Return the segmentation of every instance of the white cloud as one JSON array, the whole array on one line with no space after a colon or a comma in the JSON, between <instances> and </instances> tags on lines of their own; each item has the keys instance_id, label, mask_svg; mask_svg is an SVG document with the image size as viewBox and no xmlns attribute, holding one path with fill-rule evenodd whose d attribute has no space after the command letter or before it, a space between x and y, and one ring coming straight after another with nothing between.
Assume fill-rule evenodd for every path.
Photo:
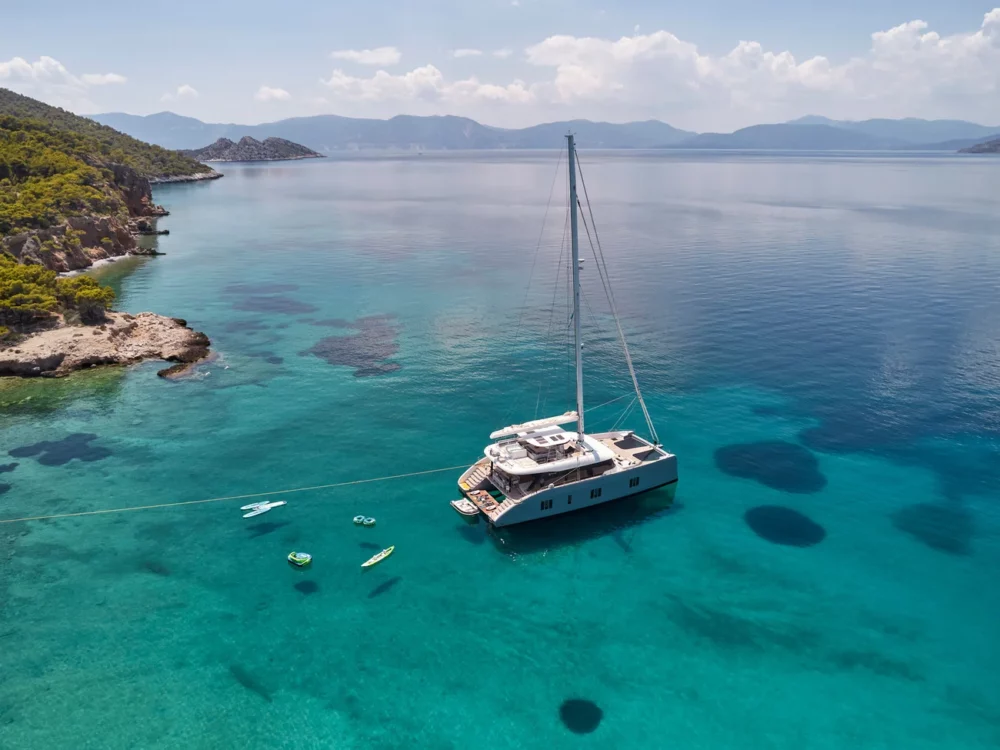
<instances>
[{"instance_id":1,"label":"white cloud","mask_svg":"<svg viewBox=\"0 0 1000 750\"><path fill-rule=\"evenodd\" d=\"M127 78L118 74L111 73L105 74L84 74L80 77L85 84L92 85L123 84L127 82Z\"/></svg>"},{"instance_id":2,"label":"white cloud","mask_svg":"<svg viewBox=\"0 0 1000 750\"><path fill-rule=\"evenodd\" d=\"M127 82L125 77L115 73L74 75L60 61L48 56L40 56L34 63L20 57L15 57L5 62L0 61L0 84L22 93L68 109L88 111L96 106L88 98L89 90L94 86Z\"/></svg>"},{"instance_id":3,"label":"white cloud","mask_svg":"<svg viewBox=\"0 0 1000 750\"><path fill-rule=\"evenodd\" d=\"M696 46L664 30L615 40L553 36L527 49L527 60L538 67L552 69L554 77L532 88L539 98L572 107L611 108L627 117L655 116L670 119L687 114L693 127L736 127L764 120L776 120L820 110L837 117L907 116L963 117L1000 123L1000 7L987 14L979 30L943 37L928 30L924 21L912 21L873 35L870 53L838 65L819 55L799 62L790 52L767 51L758 42L742 41L727 54L718 57L701 53Z\"/></svg>"},{"instance_id":4,"label":"white cloud","mask_svg":"<svg viewBox=\"0 0 1000 750\"><path fill-rule=\"evenodd\" d=\"M370 115L385 116L404 111L463 114L496 124L521 125L546 120L579 117L617 120L657 118L695 130L729 130L755 123L781 121L812 113L839 118L897 117L964 118L1000 126L1000 7L986 14L975 30L940 36L918 19L872 34L868 53L839 62L820 55L803 58L786 51L766 49L756 41L739 41L725 54L711 54L665 30L613 39L556 35L526 48L524 57L535 72L530 81L482 81L477 78L449 79L434 65L427 64L397 75L384 70L358 77L337 68L326 81L332 105L342 108L346 102L355 102ZM491 52L502 60L512 53L505 49Z\"/></svg>"},{"instance_id":5,"label":"white cloud","mask_svg":"<svg viewBox=\"0 0 1000 750\"><path fill-rule=\"evenodd\" d=\"M493 51L492 54L495 57L501 59L505 59L509 57L513 54L513 50L509 48L502 48Z\"/></svg>"},{"instance_id":6,"label":"white cloud","mask_svg":"<svg viewBox=\"0 0 1000 750\"><path fill-rule=\"evenodd\" d=\"M262 85L254 95L254 99L261 102L276 101L286 101L291 99L289 92L280 88L275 88L264 85Z\"/></svg>"},{"instance_id":7,"label":"white cloud","mask_svg":"<svg viewBox=\"0 0 1000 750\"><path fill-rule=\"evenodd\" d=\"M199 97L199 92L194 88L188 84L182 84L177 88L175 92L171 92L165 93L160 100L165 102L184 99L193 99Z\"/></svg>"},{"instance_id":8,"label":"white cloud","mask_svg":"<svg viewBox=\"0 0 1000 750\"><path fill-rule=\"evenodd\" d=\"M462 58L467 57L480 56L483 54L481 50L472 48L460 48L453 51L452 55L456 58Z\"/></svg>"},{"instance_id":9,"label":"white cloud","mask_svg":"<svg viewBox=\"0 0 1000 750\"><path fill-rule=\"evenodd\" d=\"M453 82L446 81L441 71L432 65L426 65L400 75L393 75L381 70L369 78L351 76L338 69L333 71L330 78L322 81L328 87L340 98L374 102L390 101L399 102L415 101L467 103L478 100L521 102L531 101L533 94L521 80L505 85L482 83L475 77Z\"/></svg>"},{"instance_id":10,"label":"white cloud","mask_svg":"<svg viewBox=\"0 0 1000 750\"><path fill-rule=\"evenodd\" d=\"M389 46L372 49L356 50L339 50L331 53L331 58L350 61L365 65L380 66L389 66L397 64L402 57L401 53L397 48Z\"/></svg>"}]
</instances>

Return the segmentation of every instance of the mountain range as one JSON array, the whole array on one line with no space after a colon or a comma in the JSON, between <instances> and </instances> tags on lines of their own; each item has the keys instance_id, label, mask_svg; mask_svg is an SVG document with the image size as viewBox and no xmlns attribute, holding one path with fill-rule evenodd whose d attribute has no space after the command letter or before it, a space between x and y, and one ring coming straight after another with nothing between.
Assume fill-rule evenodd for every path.
<instances>
[{"instance_id":1,"label":"mountain range","mask_svg":"<svg viewBox=\"0 0 1000 750\"><path fill-rule=\"evenodd\" d=\"M261 140L273 136L302 144L321 153L358 150L534 149L558 147L562 136L572 129L581 148L632 149L677 148L791 150L923 150L956 151L1000 136L1000 125L991 127L960 120L882 119L846 122L812 115L785 123L756 125L728 133L691 133L656 120L620 124L582 120L547 123L520 129L495 128L465 117L401 115L385 120L322 115L292 118L258 125L208 123L168 112L144 116L115 113L92 115L94 120L145 141L174 149L198 149L223 137L235 141L247 135Z\"/></svg>"}]
</instances>

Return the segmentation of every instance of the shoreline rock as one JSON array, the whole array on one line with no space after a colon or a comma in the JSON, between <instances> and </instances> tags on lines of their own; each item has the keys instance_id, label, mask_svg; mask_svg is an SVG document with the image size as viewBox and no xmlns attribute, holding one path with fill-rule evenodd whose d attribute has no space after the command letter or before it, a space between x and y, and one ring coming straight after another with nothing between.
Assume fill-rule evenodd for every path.
<instances>
[{"instance_id":1,"label":"shoreline rock","mask_svg":"<svg viewBox=\"0 0 1000 750\"><path fill-rule=\"evenodd\" d=\"M120 312L110 312L102 325L60 325L31 333L18 342L0 346L0 376L37 377L62 377L73 371L99 365L128 365L151 359L162 359L185 367L208 356L210 341L206 335L188 328L185 321L145 312L134 315Z\"/></svg>"},{"instance_id":2,"label":"shoreline rock","mask_svg":"<svg viewBox=\"0 0 1000 750\"><path fill-rule=\"evenodd\" d=\"M174 176L162 176L149 178L150 185L177 183L194 182L218 179L225 176L221 173L213 171L211 172L199 173L190 175Z\"/></svg>"}]
</instances>

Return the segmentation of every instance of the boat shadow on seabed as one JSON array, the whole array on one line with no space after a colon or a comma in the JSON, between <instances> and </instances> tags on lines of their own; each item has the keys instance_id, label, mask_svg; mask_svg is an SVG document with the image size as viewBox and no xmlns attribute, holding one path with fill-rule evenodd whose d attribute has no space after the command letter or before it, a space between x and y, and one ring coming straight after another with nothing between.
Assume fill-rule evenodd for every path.
<instances>
[{"instance_id":1,"label":"boat shadow on seabed","mask_svg":"<svg viewBox=\"0 0 1000 750\"><path fill-rule=\"evenodd\" d=\"M496 528L483 519L469 530L484 534L498 551L510 556L543 553L577 545L611 535L627 555L631 550L626 532L655 517L678 512L682 506L674 502L675 484L666 487L573 512L508 527Z\"/></svg>"}]
</instances>

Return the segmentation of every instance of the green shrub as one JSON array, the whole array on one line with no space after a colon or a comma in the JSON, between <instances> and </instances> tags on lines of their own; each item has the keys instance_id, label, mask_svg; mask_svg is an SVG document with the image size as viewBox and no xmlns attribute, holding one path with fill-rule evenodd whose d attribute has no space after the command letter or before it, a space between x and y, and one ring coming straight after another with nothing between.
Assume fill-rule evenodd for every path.
<instances>
[{"instance_id":1,"label":"green shrub","mask_svg":"<svg viewBox=\"0 0 1000 750\"><path fill-rule=\"evenodd\" d=\"M88 118L77 115L5 89L0 88L0 114L23 119L36 120L50 128L75 135L81 143L86 143L87 153L93 156L91 160L109 164L114 163L128 165L147 177L195 174L211 171L211 168L179 153L140 141Z\"/></svg>"},{"instance_id":2,"label":"green shrub","mask_svg":"<svg viewBox=\"0 0 1000 750\"><path fill-rule=\"evenodd\" d=\"M102 286L93 278L85 276L58 278L54 272L38 265L20 265L10 255L1 255L0 260L0 326L28 326L50 317L55 313L77 312L82 322L97 322L103 319L105 311L111 308L114 300L114 290Z\"/></svg>"}]
</instances>

